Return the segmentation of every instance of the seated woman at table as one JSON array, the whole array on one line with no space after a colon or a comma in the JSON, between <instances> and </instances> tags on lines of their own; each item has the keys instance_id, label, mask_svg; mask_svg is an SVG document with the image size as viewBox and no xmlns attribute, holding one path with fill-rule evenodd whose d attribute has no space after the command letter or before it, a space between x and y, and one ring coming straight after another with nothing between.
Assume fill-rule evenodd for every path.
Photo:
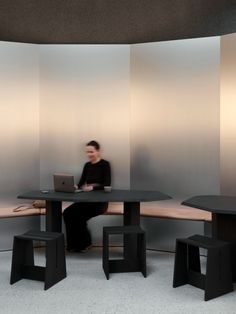
<instances>
[{"instance_id":1,"label":"seated woman at table","mask_svg":"<svg viewBox=\"0 0 236 314\"><path fill-rule=\"evenodd\" d=\"M76 252L86 251L91 245L91 236L87 226L87 221L91 218L103 214L108 209L108 203L102 202L94 202L78 203L73 204L66 208L63 215L66 228L67 244L67 251ZM85 192L89 192L95 190L100 190L104 189L104 186L110 186L111 182L111 171L109 162L101 158L100 151L100 145L95 141L91 141L86 144L86 154L89 161L84 166L80 180L77 187Z\"/></svg>"}]
</instances>

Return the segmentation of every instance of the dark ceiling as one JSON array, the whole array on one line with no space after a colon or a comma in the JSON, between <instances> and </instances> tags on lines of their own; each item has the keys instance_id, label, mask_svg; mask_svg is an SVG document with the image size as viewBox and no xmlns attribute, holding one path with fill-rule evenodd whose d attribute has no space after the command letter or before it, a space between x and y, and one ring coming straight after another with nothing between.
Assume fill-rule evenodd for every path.
<instances>
[{"instance_id":1,"label":"dark ceiling","mask_svg":"<svg viewBox=\"0 0 236 314\"><path fill-rule=\"evenodd\" d=\"M63 44L67 43L86 44L122 44L146 42L220 35L236 32L236 0L0 0L0 40L18 42Z\"/></svg>"}]
</instances>

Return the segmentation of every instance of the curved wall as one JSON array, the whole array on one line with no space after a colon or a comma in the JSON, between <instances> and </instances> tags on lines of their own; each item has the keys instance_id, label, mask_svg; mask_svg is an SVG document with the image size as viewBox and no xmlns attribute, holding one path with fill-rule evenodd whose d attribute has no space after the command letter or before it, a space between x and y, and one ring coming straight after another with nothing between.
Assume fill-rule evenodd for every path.
<instances>
[{"instance_id":1,"label":"curved wall","mask_svg":"<svg viewBox=\"0 0 236 314\"><path fill-rule=\"evenodd\" d=\"M233 107L234 74L235 70L233 53L236 39L234 34L229 36L155 43L140 45L39 45L0 43L1 67L0 77L1 107L1 153L0 162L1 167L0 188L1 203L6 198L16 199L18 193L34 188L52 188L52 173L58 171L72 172L78 178L85 159L83 151L85 143L94 137L102 143L104 157L112 162L114 188L157 189L176 197L182 198L198 194L218 194L221 190L225 193L233 193L235 184L233 136L234 132ZM149 247L173 249L175 236L185 236L192 230L203 234L204 223L158 220L146 218L141 221L148 232ZM120 217L99 217L89 223L93 227L95 243L101 243L101 225L121 223Z\"/></svg>"}]
</instances>

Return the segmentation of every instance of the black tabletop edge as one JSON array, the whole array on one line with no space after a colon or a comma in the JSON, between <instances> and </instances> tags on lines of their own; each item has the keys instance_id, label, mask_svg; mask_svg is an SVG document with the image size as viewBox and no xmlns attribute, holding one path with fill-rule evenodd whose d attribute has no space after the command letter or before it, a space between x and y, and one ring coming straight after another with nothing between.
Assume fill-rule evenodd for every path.
<instances>
[{"instance_id":1,"label":"black tabletop edge","mask_svg":"<svg viewBox=\"0 0 236 314\"><path fill-rule=\"evenodd\" d=\"M209 211L209 208L203 206L199 206L191 203L187 201L184 201L180 204L182 205L190 207L204 210Z\"/></svg>"},{"instance_id":2,"label":"black tabletop edge","mask_svg":"<svg viewBox=\"0 0 236 314\"><path fill-rule=\"evenodd\" d=\"M194 196L185 200L181 203L181 205L188 206L190 207L199 209L212 212L214 214L231 214L235 215L236 213L236 207L235 207L229 208L231 207L225 208L217 208L217 206L213 208L211 205L207 204L206 205L202 202L204 202L204 199L211 198L225 198L232 199L232 198L236 199L236 196L228 195L215 194L212 194L208 195L200 195Z\"/></svg>"},{"instance_id":3,"label":"black tabletop edge","mask_svg":"<svg viewBox=\"0 0 236 314\"><path fill-rule=\"evenodd\" d=\"M220 196L218 195L214 195L210 194L212 195L199 195L193 196L187 199L182 202L181 201L181 205L187 206L190 207L199 209L208 211L211 210L207 207L202 205L197 205L193 203L194 200L199 198L201 197L205 197Z\"/></svg>"},{"instance_id":4,"label":"black tabletop edge","mask_svg":"<svg viewBox=\"0 0 236 314\"><path fill-rule=\"evenodd\" d=\"M58 192L53 191L55 190L47 190L50 192L46 193L43 193L39 190L35 191L31 191L20 194L16 197L19 199L27 199L34 200L34 199L50 201L62 201L75 202L75 196L80 194L81 193L76 194L72 193ZM147 198L141 196L138 201L139 202L151 202L172 199L172 197L168 195L158 191L148 191L128 190L112 190L115 192L124 192L129 191L138 192L159 193L159 197L158 199L151 197L148 201ZM103 191L98 190L100 191L94 191L93 197L95 198L91 201L98 202L102 200L99 197ZM135 198L133 199L127 200L123 200L123 202L136 202ZM118 200L113 199L115 200L111 200L108 202L118 202L122 201L117 199ZM106 196L112 195L112 193L106 193ZM84 202L85 201L83 198L82 200L78 200ZM58 198L63 198L63 200L59 200ZM94 197L97 194L98 198ZM60 194L55 194L57 193L62 193Z\"/></svg>"}]
</instances>

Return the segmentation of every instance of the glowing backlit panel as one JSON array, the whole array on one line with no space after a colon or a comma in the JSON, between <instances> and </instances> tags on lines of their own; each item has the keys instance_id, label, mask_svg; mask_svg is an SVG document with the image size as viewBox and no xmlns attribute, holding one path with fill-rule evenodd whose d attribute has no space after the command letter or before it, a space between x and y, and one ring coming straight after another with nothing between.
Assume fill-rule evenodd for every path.
<instances>
[{"instance_id":1,"label":"glowing backlit panel","mask_svg":"<svg viewBox=\"0 0 236 314\"><path fill-rule=\"evenodd\" d=\"M130 47L125 45L46 45L40 47L40 143L41 187L51 186L53 173L59 171L69 172L79 177L83 165L86 160L84 152L85 145L89 140L96 139L102 144L102 156L112 162L113 184L116 188L129 188L130 180L130 141L129 134L130 78Z\"/></svg>"},{"instance_id":2,"label":"glowing backlit panel","mask_svg":"<svg viewBox=\"0 0 236 314\"><path fill-rule=\"evenodd\" d=\"M220 84L220 37L163 42L137 45L131 45L131 184L132 188L141 188L162 190L171 195L185 197L190 195L218 193L220 180L219 173L219 166L220 136L219 132Z\"/></svg>"},{"instance_id":3,"label":"glowing backlit panel","mask_svg":"<svg viewBox=\"0 0 236 314\"><path fill-rule=\"evenodd\" d=\"M221 135L221 193L229 195L236 195L236 34L221 36L221 109L220 107L221 117L220 125Z\"/></svg>"},{"instance_id":4,"label":"glowing backlit panel","mask_svg":"<svg viewBox=\"0 0 236 314\"><path fill-rule=\"evenodd\" d=\"M16 196L19 192L30 189L39 187L39 100L38 67L38 49L35 45L0 42L0 98L1 100L0 109L0 197L3 199Z\"/></svg>"}]
</instances>

